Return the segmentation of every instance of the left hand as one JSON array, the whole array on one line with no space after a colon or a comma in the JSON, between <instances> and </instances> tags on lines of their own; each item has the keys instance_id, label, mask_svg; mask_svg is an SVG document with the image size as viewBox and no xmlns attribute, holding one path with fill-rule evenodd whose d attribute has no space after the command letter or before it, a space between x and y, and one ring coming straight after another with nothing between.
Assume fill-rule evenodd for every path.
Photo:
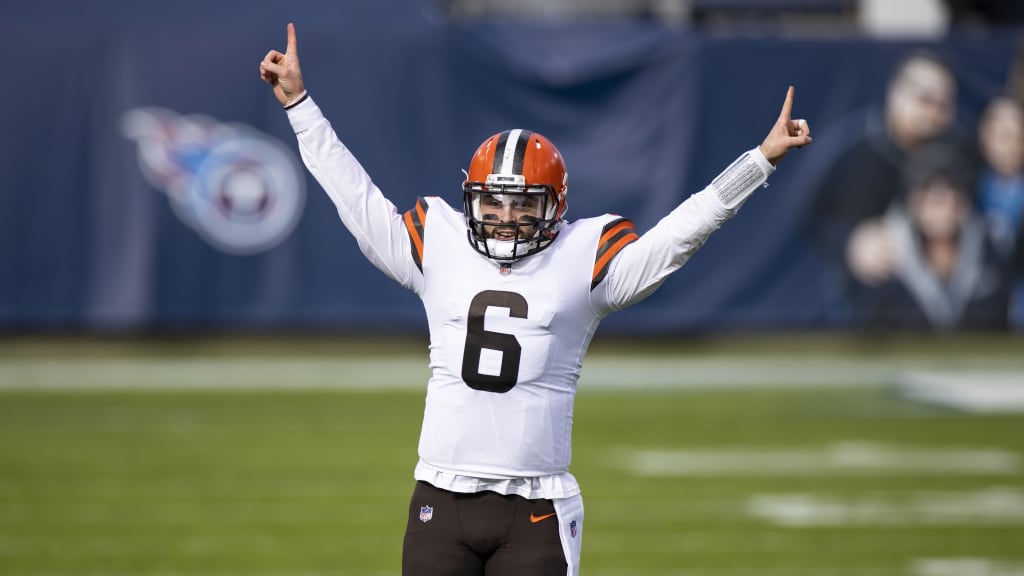
<instances>
[{"instance_id":1,"label":"left hand","mask_svg":"<svg viewBox=\"0 0 1024 576\"><path fill-rule=\"evenodd\" d=\"M800 148L811 143L810 128L805 119L792 119L791 115L794 93L794 88L790 85L780 114L775 124L760 146L760 151L771 164L776 165L792 148Z\"/></svg>"}]
</instances>

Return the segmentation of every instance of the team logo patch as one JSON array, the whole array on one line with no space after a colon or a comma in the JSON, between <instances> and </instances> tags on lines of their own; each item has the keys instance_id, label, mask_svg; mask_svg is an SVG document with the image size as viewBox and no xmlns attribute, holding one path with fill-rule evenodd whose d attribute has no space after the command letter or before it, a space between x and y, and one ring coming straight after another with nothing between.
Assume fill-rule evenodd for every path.
<instances>
[{"instance_id":1,"label":"team logo patch","mask_svg":"<svg viewBox=\"0 0 1024 576\"><path fill-rule=\"evenodd\" d=\"M167 194L176 215L210 244L222 251L233 254L251 254L268 250L282 241L290 234L301 215L305 202L305 177L293 153L277 140L246 125L222 123L205 116L185 116L163 108L146 107L129 110L122 117L121 128L124 135L136 142L140 169L148 183Z\"/></svg>"},{"instance_id":2,"label":"team logo patch","mask_svg":"<svg viewBox=\"0 0 1024 576\"><path fill-rule=\"evenodd\" d=\"M419 518L421 522L425 523L431 520L433 516L433 508L430 506L422 506L420 509Z\"/></svg>"},{"instance_id":3,"label":"team logo patch","mask_svg":"<svg viewBox=\"0 0 1024 576\"><path fill-rule=\"evenodd\" d=\"M577 523L574 519L573 521L571 521L569 525L570 529L570 534L572 538L575 538L577 534Z\"/></svg>"}]
</instances>

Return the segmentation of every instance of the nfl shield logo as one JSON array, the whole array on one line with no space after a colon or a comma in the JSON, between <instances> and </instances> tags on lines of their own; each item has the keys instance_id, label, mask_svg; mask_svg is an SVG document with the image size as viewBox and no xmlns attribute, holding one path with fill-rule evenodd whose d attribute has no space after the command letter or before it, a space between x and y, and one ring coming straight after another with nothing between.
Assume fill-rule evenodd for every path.
<instances>
[{"instance_id":1,"label":"nfl shield logo","mask_svg":"<svg viewBox=\"0 0 1024 576\"><path fill-rule=\"evenodd\" d=\"M571 537L575 539L577 532L577 523L574 519L570 524L570 529ZM421 515L422 517L422 512Z\"/></svg>"},{"instance_id":2,"label":"nfl shield logo","mask_svg":"<svg viewBox=\"0 0 1024 576\"><path fill-rule=\"evenodd\" d=\"M421 506L419 516L420 521L426 523L432 519L433 512L433 508L429 506Z\"/></svg>"}]
</instances>

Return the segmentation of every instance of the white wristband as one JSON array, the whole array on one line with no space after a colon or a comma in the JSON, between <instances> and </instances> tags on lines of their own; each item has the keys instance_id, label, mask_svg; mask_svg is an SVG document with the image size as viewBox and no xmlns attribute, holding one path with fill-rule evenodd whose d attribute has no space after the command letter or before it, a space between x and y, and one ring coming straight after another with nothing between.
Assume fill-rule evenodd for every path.
<instances>
[{"instance_id":1,"label":"white wristband","mask_svg":"<svg viewBox=\"0 0 1024 576\"><path fill-rule=\"evenodd\" d=\"M308 95L307 91L305 89L293 98L288 101L284 106L286 110L293 107L297 105L306 99Z\"/></svg>"},{"instance_id":2,"label":"white wristband","mask_svg":"<svg viewBox=\"0 0 1024 576\"><path fill-rule=\"evenodd\" d=\"M734 210L740 207L759 185L764 184L768 177L774 170L770 163L766 160L757 148L756 148L744 153L712 181L711 185L714 189L716 194L727 209Z\"/></svg>"}]
</instances>

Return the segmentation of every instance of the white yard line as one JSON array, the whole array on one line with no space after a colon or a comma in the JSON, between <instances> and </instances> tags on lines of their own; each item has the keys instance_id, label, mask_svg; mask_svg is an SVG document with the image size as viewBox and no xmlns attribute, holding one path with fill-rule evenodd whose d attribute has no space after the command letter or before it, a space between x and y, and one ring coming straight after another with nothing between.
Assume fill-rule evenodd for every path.
<instances>
[{"instance_id":1,"label":"white yard line","mask_svg":"<svg viewBox=\"0 0 1024 576\"><path fill-rule=\"evenodd\" d=\"M248 358L242 357L163 359L44 359L0 361L0 390L192 390L303 389L333 389L366 390L423 388L429 375L426 356L419 358L403 357L380 359L352 359Z\"/></svg>"},{"instance_id":2,"label":"white yard line","mask_svg":"<svg viewBox=\"0 0 1024 576\"><path fill-rule=\"evenodd\" d=\"M919 491L906 494L895 494L844 496L804 493L756 494L748 499L746 508L749 514L784 528L802 528L868 526L1000 526L1015 527L1024 526L1024 492L1021 488L994 487L967 491Z\"/></svg>"},{"instance_id":3,"label":"white yard line","mask_svg":"<svg viewBox=\"0 0 1024 576\"><path fill-rule=\"evenodd\" d=\"M980 557L954 557L950 558L920 558L912 562L909 572L914 576L1024 576L1024 560L1017 560L1009 561Z\"/></svg>"},{"instance_id":4,"label":"white yard line","mask_svg":"<svg viewBox=\"0 0 1024 576\"><path fill-rule=\"evenodd\" d=\"M909 399L964 411L980 413L1017 413L1024 412L1024 373L928 372L908 374L900 386L901 393Z\"/></svg>"},{"instance_id":5,"label":"white yard line","mask_svg":"<svg viewBox=\"0 0 1024 576\"><path fill-rule=\"evenodd\" d=\"M423 390L429 377L428 360L426 353L372 356L306 357L227 356L210 358L201 356L124 358L110 357L82 358L0 358L0 390L233 390L262 389ZM1006 394L1018 398L1024 394L1024 353L1019 359L925 358L882 358L870 359L820 355L799 358L746 355L701 357L629 354L596 354L584 361L579 390L640 390L849 387L854 386L913 385L937 374L988 391L986 406L1021 406L1024 411L1024 403L1001 401Z\"/></svg>"},{"instance_id":6,"label":"white yard line","mask_svg":"<svg viewBox=\"0 0 1024 576\"><path fill-rule=\"evenodd\" d=\"M877 475L915 475L926 474L968 476L977 475L1015 475L1024 470L1024 459L1015 452L990 448L959 448L953 447L931 448L897 446L867 442L849 441L817 448L760 446L723 449L671 449L659 450L619 448L608 457L617 467L635 475L656 477L759 476L797 476L806 477L860 474Z\"/></svg>"}]
</instances>

